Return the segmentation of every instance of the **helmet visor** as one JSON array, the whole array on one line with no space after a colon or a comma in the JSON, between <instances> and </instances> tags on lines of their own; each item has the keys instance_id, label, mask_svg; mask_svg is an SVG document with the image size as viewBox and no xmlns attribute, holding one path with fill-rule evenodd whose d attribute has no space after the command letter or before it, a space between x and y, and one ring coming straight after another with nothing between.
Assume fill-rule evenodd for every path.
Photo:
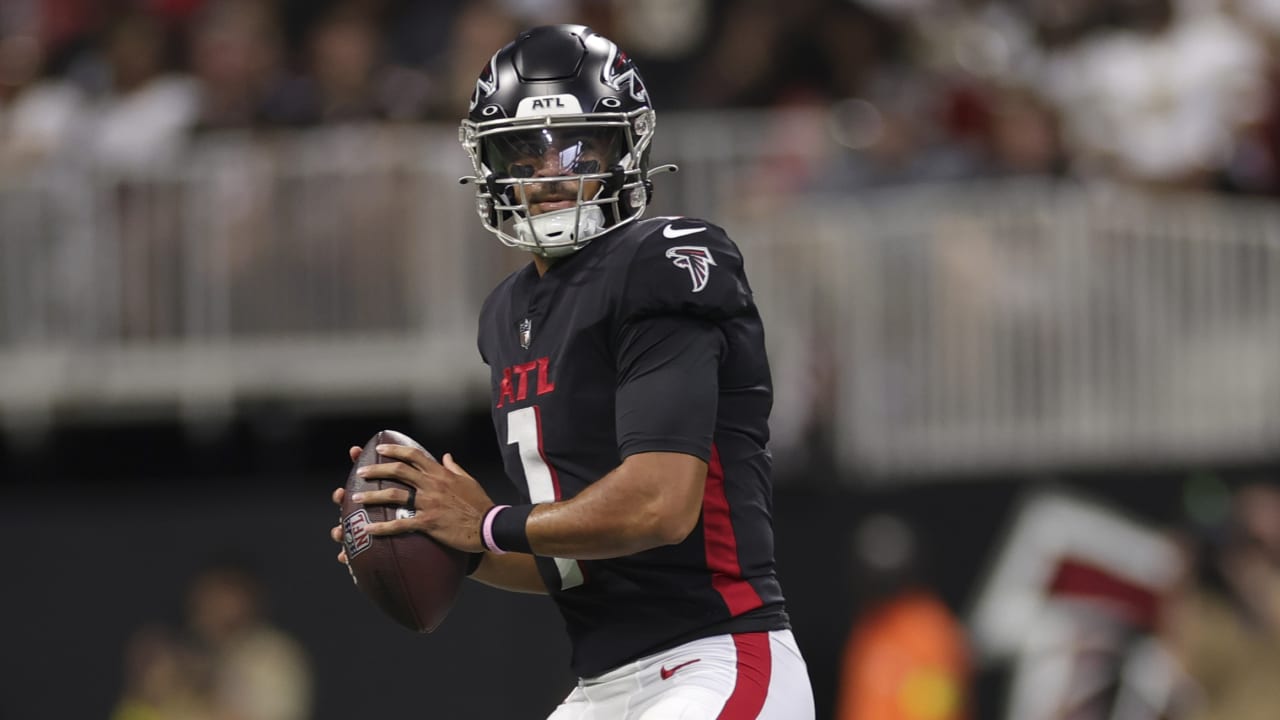
<instances>
[{"instance_id":1,"label":"helmet visor","mask_svg":"<svg viewBox=\"0 0 1280 720\"><path fill-rule=\"evenodd\" d=\"M604 173L619 163L625 152L623 129L618 127L594 127L586 125L567 125L505 131L485 136L482 141L482 155L489 168L500 178L561 177Z\"/></svg>"}]
</instances>

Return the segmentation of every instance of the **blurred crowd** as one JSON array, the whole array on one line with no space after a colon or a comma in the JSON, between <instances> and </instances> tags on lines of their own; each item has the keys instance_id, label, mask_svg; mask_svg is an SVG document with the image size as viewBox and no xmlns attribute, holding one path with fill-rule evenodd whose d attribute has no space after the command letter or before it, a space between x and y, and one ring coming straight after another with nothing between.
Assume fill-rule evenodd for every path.
<instances>
[{"instance_id":1,"label":"blurred crowd","mask_svg":"<svg viewBox=\"0 0 1280 720\"><path fill-rule=\"evenodd\" d=\"M1111 179L1159 187L1280 196L1280 0L325 0L0 0L0 191L46 163L68 160L122 175L170 164L202 139L355 124L456 124L487 57L524 27L545 22L584 22L611 37L637 59L659 111L773 109L784 119L754 141L779 148L835 146L844 151L810 166L772 164L771 186L847 190L901 183L1026 175ZM1106 720L1280 718L1274 679L1280 676L1280 494L1273 482L1204 490L1187 500L1188 523L1141 531L1177 571L1162 584L1133 584L1119 544L1110 555L1048 557L1057 596L1036 585L1039 629L1003 660L1017 668L1012 692L1059 699L1045 717ZM909 518L876 516L852 530L858 599L842 671L842 718L999 718L997 709L974 706L975 678L985 660L959 610L933 593L919 551L946 545L918 540ZM129 648L117 720L190 717L298 718L310 713L310 679L302 651L267 622L254 579L235 568L215 567L194 582L186 626L142 629ZM308 230L344 253L355 228L376 239L405 223L388 209L398 186L359 179L364 195L351 204L348 185L320 198L306 193ZM249 209L214 203L240 258L262 251L252 237L280 235L270 212L286 198L238 181L221 188ZM278 243L271 263L232 259L223 270L239 277L258 267L263 288L280 288L277 265L315 258ZM169 237L182 222L148 208L140 228L122 232L126 259L134 238ZM148 295L124 302L128 328L178 322L149 315L170 307ZM983 290L1033 275L1013 270L974 275ZM986 262L961 240L939 248L969 266ZM156 263L156 282L181 283L176 261ZM1092 524L1043 527L1062 536L1089 536ZM795 108L820 108L822 122L787 119ZM163 193L155 205L175 214L183 203ZM125 292L142 292L147 283L125 281ZM350 206L369 209L352 220Z\"/></svg>"},{"instance_id":2,"label":"blurred crowd","mask_svg":"<svg viewBox=\"0 0 1280 720\"><path fill-rule=\"evenodd\" d=\"M969 614L944 601L931 581L948 552L908 508L898 512L874 512L857 522L850 536L855 606L841 664L837 715L838 720L967 720L1005 718L1012 720L1269 720L1280 716L1280 696L1274 682L1280 675L1280 487L1271 478L1255 477L1228 484L1212 476L1196 476L1185 483L1181 510L1157 522L1150 512L1138 516L1116 503L1063 488L1035 487L1011 517L1007 534L992 552L987 574L977 583ZM983 681L1002 677L984 692Z\"/></svg>"},{"instance_id":3,"label":"blurred crowd","mask_svg":"<svg viewBox=\"0 0 1280 720\"><path fill-rule=\"evenodd\" d=\"M187 585L183 621L175 627L155 622L135 631L127 646L123 665L125 681L110 720L305 720L312 717L313 683L310 662L301 644L270 621L260 576L247 560L234 556L216 557L197 570Z\"/></svg>"},{"instance_id":4,"label":"blurred crowd","mask_svg":"<svg viewBox=\"0 0 1280 720\"><path fill-rule=\"evenodd\" d=\"M1280 716L1280 693L1276 692L1275 679L1280 676L1280 487L1273 481L1246 482L1229 494L1210 490L1206 499L1189 498L1191 507L1219 506L1221 513L1202 512L1200 521L1193 525L1200 533L1182 536L1188 570L1166 598L1155 636L1168 650L1184 683L1172 685L1168 714L1200 720L1223 718L1250 720Z\"/></svg>"},{"instance_id":5,"label":"blurred crowd","mask_svg":"<svg viewBox=\"0 0 1280 720\"><path fill-rule=\"evenodd\" d=\"M0 8L0 173L63 152L123 171L172 158L190 138L201 133L356 122L456 122L487 56L526 26L547 22L585 22L610 36L637 59L661 110L815 106L829 109L827 127L808 129L851 150L824 181L839 187L1010 174L1101 176L1156 184L1256 193L1280 192L1280 0L652 0L196 0L7 0Z\"/></svg>"}]
</instances>

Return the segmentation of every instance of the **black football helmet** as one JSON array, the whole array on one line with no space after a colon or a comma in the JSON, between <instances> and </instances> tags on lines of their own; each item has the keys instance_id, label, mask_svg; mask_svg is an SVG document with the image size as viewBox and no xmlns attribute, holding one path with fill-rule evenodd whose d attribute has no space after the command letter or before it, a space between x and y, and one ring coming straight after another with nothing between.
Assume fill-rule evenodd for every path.
<instances>
[{"instance_id":1,"label":"black football helmet","mask_svg":"<svg viewBox=\"0 0 1280 720\"><path fill-rule=\"evenodd\" d=\"M639 217L652 197L651 174L676 169L671 165L649 170L649 153L656 117L645 85L632 60L611 41L582 25L553 25L528 30L494 54L476 82L467 118L462 121L458 137L472 162L475 175L461 179L476 184L477 209L485 227L506 244L552 258L572 253L607 231ZM531 214L529 205L549 201L546 212Z\"/></svg>"}]
</instances>

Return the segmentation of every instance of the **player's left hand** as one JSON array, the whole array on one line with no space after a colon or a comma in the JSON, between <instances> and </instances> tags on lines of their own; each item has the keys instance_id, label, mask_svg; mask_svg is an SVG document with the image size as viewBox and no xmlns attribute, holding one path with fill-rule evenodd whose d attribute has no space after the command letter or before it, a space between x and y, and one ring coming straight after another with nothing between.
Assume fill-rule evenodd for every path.
<instances>
[{"instance_id":1,"label":"player's left hand","mask_svg":"<svg viewBox=\"0 0 1280 720\"><path fill-rule=\"evenodd\" d=\"M480 526L484 513L494 504L478 482L464 470L446 453L441 464L416 448L390 444L378 446L377 450L382 456L400 461L369 465L357 471L365 478L392 478L415 488L414 516L367 525L367 531L374 535L391 535L417 531L425 533L442 543L466 552L479 552L484 550L480 537ZM411 492L401 489L384 489L355 494L352 499L363 504L408 504Z\"/></svg>"}]
</instances>

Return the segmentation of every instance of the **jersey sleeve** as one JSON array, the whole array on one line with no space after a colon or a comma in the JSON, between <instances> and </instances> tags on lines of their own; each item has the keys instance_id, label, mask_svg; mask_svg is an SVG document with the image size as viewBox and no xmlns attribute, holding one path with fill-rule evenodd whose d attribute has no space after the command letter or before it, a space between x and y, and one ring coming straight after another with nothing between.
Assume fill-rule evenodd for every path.
<instances>
[{"instance_id":1,"label":"jersey sleeve","mask_svg":"<svg viewBox=\"0 0 1280 720\"><path fill-rule=\"evenodd\" d=\"M685 315L715 322L750 311L754 306L739 249L719 226L693 219L678 218L656 226L643 237L626 270L619 310L622 323L658 315Z\"/></svg>"},{"instance_id":2,"label":"jersey sleeve","mask_svg":"<svg viewBox=\"0 0 1280 720\"><path fill-rule=\"evenodd\" d=\"M701 319L681 316L663 315L636 320L627 324L620 336L618 351L618 380L615 421L619 451L622 458L641 452L681 452L709 461L715 426L719 391L718 368L724 349L724 337L717 325Z\"/></svg>"}]
</instances>

